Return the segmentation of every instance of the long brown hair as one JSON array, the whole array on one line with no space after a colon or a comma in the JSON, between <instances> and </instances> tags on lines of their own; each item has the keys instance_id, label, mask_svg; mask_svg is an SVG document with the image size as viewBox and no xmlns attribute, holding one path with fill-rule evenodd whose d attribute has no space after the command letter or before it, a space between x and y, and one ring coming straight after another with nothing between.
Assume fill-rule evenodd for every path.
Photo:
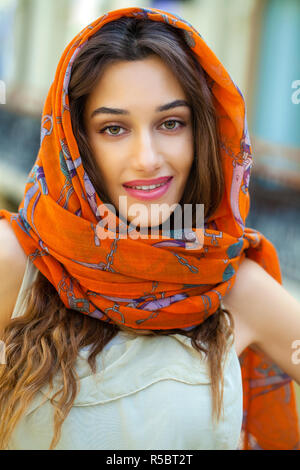
<instances>
[{"instance_id":1,"label":"long brown hair","mask_svg":"<svg viewBox=\"0 0 300 470\"><path fill-rule=\"evenodd\" d=\"M74 62L69 87L70 108L73 130L84 166L102 202L110 202L88 143L83 122L83 115L86 99L108 64L121 60L125 61L141 60L152 54L160 56L177 77L192 107L194 139L194 160L182 199L181 204L190 203L194 206L198 203L204 204L206 220L212 215L220 203L224 192L224 183L219 146L218 125L209 80L187 43L183 31L167 24L144 19L122 17L103 26L80 51ZM0 448L6 448L16 425L36 393L46 384L52 385L53 378L60 373L62 380L61 387L52 398L51 402L54 408L54 433L50 448L54 448L60 439L61 427L71 408L78 391L77 375L75 365L79 350L84 346L91 345L88 360L92 372L96 373L96 358L103 348L119 332L119 326L102 322L65 307L51 283L39 272L36 280L27 293L26 310L23 316L11 319L4 331L3 339L6 345L6 363L0 374ZM222 412L223 386L223 361L233 341L233 319L228 311L220 307L217 311L200 325L189 332L180 329L148 331L134 330L136 334L169 334L180 333L190 337L195 350L206 356L210 371L214 420L219 420Z\"/></svg>"}]
</instances>

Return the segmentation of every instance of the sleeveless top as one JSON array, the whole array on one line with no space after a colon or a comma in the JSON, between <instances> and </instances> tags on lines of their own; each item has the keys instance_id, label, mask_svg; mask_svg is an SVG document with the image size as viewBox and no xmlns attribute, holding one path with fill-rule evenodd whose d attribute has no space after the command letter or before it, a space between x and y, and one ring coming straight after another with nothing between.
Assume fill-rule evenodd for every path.
<instances>
[{"instance_id":1,"label":"sleeveless top","mask_svg":"<svg viewBox=\"0 0 300 470\"><path fill-rule=\"evenodd\" d=\"M207 359L194 349L189 338L179 334L164 336L143 336L128 332L120 331L104 348L97 357L97 374L92 373L87 362L89 347L81 349L76 364L79 390L69 414L63 424L60 439L55 449L61 450L164 450L237 449L242 426L242 385L240 364L233 345L224 359L224 393L223 397L224 413L216 425L212 419L211 387ZM60 388L59 377L55 377L52 393L46 385L38 392L18 423L8 445L8 450L47 450L53 437L53 407L48 399ZM24 311L24 299L25 289L29 287L36 278L38 270L27 257L26 270L12 317L22 315Z\"/></svg>"}]
</instances>

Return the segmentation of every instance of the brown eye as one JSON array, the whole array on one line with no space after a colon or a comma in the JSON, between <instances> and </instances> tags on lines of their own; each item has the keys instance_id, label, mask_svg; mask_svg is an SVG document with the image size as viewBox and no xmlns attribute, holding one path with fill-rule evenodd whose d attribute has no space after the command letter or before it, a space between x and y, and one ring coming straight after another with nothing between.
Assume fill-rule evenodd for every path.
<instances>
[{"instance_id":1,"label":"brown eye","mask_svg":"<svg viewBox=\"0 0 300 470\"><path fill-rule=\"evenodd\" d=\"M117 136L122 135L122 133L118 132L120 129L124 129L120 126L114 125L112 126L106 126L105 128L101 129L100 133L102 134L106 134L110 136ZM108 130L109 130L109 132L105 132Z\"/></svg>"},{"instance_id":2,"label":"brown eye","mask_svg":"<svg viewBox=\"0 0 300 470\"><path fill-rule=\"evenodd\" d=\"M169 121L165 121L163 124L167 130L176 130L184 125L184 123L177 120L167 120ZM179 126L176 126L176 124L179 124Z\"/></svg>"},{"instance_id":3,"label":"brown eye","mask_svg":"<svg viewBox=\"0 0 300 470\"><path fill-rule=\"evenodd\" d=\"M105 129L109 129L111 134L114 135L118 135L118 131L120 128L120 126L112 126L108 127Z\"/></svg>"}]
</instances>

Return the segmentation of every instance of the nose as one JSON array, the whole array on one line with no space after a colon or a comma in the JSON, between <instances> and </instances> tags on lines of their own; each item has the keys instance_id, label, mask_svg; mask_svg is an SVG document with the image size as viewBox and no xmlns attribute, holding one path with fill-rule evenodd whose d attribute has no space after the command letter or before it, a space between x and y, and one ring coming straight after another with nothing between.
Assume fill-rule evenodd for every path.
<instances>
[{"instance_id":1,"label":"nose","mask_svg":"<svg viewBox=\"0 0 300 470\"><path fill-rule=\"evenodd\" d=\"M133 145L134 145L132 153L132 165L135 171L139 172L143 172L146 174L150 174L155 172L161 167L163 158L161 154L159 153L154 141L152 134L148 131L140 132L137 136Z\"/></svg>"}]
</instances>

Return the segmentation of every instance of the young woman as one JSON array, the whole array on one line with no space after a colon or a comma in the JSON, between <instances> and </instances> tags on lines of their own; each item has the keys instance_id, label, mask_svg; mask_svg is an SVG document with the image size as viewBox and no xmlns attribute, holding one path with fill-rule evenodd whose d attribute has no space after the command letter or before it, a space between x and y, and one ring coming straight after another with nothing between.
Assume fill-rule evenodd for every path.
<instances>
[{"instance_id":1,"label":"young woman","mask_svg":"<svg viewBox=\"0 0 300 470\"><path fill-rule=\"evenodd\" d=\"M292 359L292 343L300 337L300 305L283 289L275 247L258 232L244 226L249 207L248 185L252 158L242 95L197 31L182 19L156 9L129 8L108 13L84 29L67 47L61 59L43 111L40 150L17 214L0 211L1 338L6 350L0 378L0 448L15 449L236 449L239 441L242 448L283 449L300 448L292 378L300 383L299 366ZM192 204L192 225L179 232L174 207ZM201 246L196 204L204 204L204 242ZM167 221L172 225L167 237L162 229ZM141 210L138 227L135 210ZM157 211L157 204L164 205L164 211Z\"/></svg>"}]
</instances>

